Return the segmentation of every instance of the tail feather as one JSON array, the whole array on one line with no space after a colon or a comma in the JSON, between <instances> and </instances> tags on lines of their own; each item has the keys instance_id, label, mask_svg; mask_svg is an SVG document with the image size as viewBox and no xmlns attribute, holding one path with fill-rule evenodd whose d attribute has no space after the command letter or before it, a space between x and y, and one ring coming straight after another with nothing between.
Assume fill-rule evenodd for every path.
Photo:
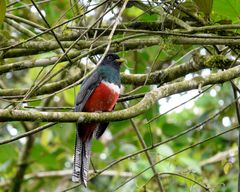
<instances>
[{"instance_id":1,"label":"tail feather","mask_svg":"<svg viewBox=\"0 0 240 192\"><path fill-rule=\"evenodd\" d=\"M81 182L86 188L87 184L87 177L88 173L90 156L91 152L91 138L85 141L84 142L80 140L78 136L76 137L75 146L74 163L73 168L72 181L75 182Z\"/></svg>"}]
</instances>

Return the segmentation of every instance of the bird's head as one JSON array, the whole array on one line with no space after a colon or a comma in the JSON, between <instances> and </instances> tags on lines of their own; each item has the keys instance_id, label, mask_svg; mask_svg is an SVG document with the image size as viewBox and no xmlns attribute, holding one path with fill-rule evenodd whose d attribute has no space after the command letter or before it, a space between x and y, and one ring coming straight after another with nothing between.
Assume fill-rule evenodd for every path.
<instances>
[{"instance_id":1,"label":"bird's head","mask_svg":"<svg viewBox=\"0 0 240 192\"><path fill-rule=\"evenodd\" d=\"M114 67L115 68L120 68L120 66L125 60L121 58L116 54L112 53L110 53L106 55L101 64L104 65L109 65Z\"/></svg>"}]
</instances>

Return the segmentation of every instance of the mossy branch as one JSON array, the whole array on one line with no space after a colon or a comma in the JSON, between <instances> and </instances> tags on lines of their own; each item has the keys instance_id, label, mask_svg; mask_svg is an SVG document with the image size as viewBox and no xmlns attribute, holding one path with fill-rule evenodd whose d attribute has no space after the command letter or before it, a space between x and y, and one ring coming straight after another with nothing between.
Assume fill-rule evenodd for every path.
<instances>
[{"instance_id":1,"label":"mossy branch","mask_svg":"<svg viewBox=\"0 0 240 192\"><path fill-rule=\"evenodd\" d=\"M200 86L204 86L219 83L223 83L232 79L239 77L240 73L240 65L235 67L224 71L216 73L218 74L213 74L207 77L202 78L202 77L193 78L192 80L184 81L165 85L155 90L153 90L146 94L144 98L140 102L133 106L127 109L122 110L113 112L96 113L76 112L44 112L32 111L16 110L6 109L7 110L0 109L0 122L9 121L28 121L51 122L78 122L76 121L85 122L97 122L114 121L118 121L128 119L140 115L148 110L161 98L169 96L173 94L179 93L190 90L198 88Z\"/></svg>"},{"instance_id":2,"label":"mossy branch","mask_svg":"<svg viewBox=\"0 0 240 192\"><path fill-rule=\"evenodd\" d=\"M28 42L20 46L20 47L5 51L1 51L0 47L0 51L2 59L9 58L39 54L45 52L49 52L49 51L58 49L59 47L58 42L50 40L46 42L34 41ZM175 36L174 33L170 35L169 39L175 44L179 44L183 45L187 44L192 45L228 45L237 46L240 44L240 40L239 38L220 36L215 37L213 36L208 36L204 37L200 36L188 37L183 35L185 34ZM121 40L117 41L113 41L111 47L110 51L117 52L122 51L123 46L127 50L132 50L141 49L145 47L149 47L163 43L162 36L166 35L155 34L157 35L148 36L148 38L135 38L122 41ZM78 51L79 50L89 49L93 45L92 49L100 46L102 48L97 49L93 54L102 54L107 46L102 46L100 45L107 45L108 40L99 40L93 44L94 43L92 41L80 40L75 47ZM68 48L72 45L73 41L63 41L62 44L64 48ZM147 36L147 33L144 35Z\"/></svg>"},{"instance_id":3,"label":"mossy branch","mask_svg":"<svg viewBox=\"0 0 240 192\"><path fill-rule=\"evenodd\" d=\"M148 85L157 84L161 84L169 82L193 72L195 72L204 68L217 68L224 69L229 67L233 62L225 57L226 56L216 55L217 56L194 57L194 62L191 62L169 68L159 71L153 72L149 74L127 74L121 73L122 84L131 84L139 86L144 84ZM66 78L62 80L51 83L45 85L34 93L33 96L35 96L47 94L51 94L64 88L78 81L82 76L82 71L72 76ZM32 67L36 65L42 66L40 65L52 64L58 58L51 58L53 59L37 61L30 63L24 63L20 62L12 65L14 69L21 69L25 67ZM18 89L14 88L15 89L0 89L0 97L9 96L17 96L19 99L19 96L23 96L29 90L26 88L22 89ZM0 75L2 68L2 72L8 68L4 68L5 65L0 66ZM86 67L89 70L93 69L89 66ZM86 65L82 65L82 68L85 69ZM235 64L239 64L238 62Z\"/></svg>"},{"instance_id":4,"label":"mossy branch","mask_svg":"<svg viewBox=\"0 0 240 192\"><path fill-rule=\"evenodd\" d=\"M143 85L145 82L147 85L156 84L161 84L172 81L173 80L183 76L189 73L198 71L199 70L204 68L204 67L203 63L198 63L190 62L184 64L169 68L168 68L164 70L153 72L148 75L149 74L127 74L121 73L122 84L123 83L124 84ZM60 90L76 82L81 78L83 74L80 72L72 76L71 76L59 81L51 83L49 83L45 85L34 93L33 96L48 94L50 94ZM18 89L14 88L15 89L0 89L0 96L20 96L25 94L29 90L26 88L22 89ZM89 71L93 68L88 68ZM84 65L83 68L84 70Z\"/></svg>"}]
</instances>

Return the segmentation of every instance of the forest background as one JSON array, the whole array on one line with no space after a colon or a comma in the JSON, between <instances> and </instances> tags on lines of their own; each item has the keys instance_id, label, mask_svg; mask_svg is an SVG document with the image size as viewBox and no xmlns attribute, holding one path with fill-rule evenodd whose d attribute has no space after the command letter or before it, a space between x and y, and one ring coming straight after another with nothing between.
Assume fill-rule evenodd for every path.
<instances>
[{"instance_id":1,"label":"forest background","mask_svg":"<svg viewBox=\"0 0 240 192\"><path fill-rule=\"evenodd\" d=\"M77 191L81 190L86 191L164 191L174 192L197 191L237 191L239 169L238 152L238 144L240 116L238 99L240 90L239 76L240 72L239 58L240 0L191 0L179 1L167 0L163 1L139 0L111 1L85 0L0 0L0 158L0 191ZM121 70L122 92L114 113L73 113L74 99L84 78L96 67L104 56L110 52L118 53L126 61ZM88 188L72 183L71 178L75 133L75 122L80 119L85 122L98 121L112 121L102 139L93 141Z\"/></svg>"}]
</instances>

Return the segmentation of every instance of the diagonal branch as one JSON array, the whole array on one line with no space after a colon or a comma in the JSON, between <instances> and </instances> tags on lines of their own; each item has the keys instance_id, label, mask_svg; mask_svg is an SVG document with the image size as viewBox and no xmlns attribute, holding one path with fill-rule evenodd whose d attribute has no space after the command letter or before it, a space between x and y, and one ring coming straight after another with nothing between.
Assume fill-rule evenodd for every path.
<instances>
[{"instance_id":1,"label":"diagonal branch","mask_svg":"<svg viewBox=\"0 0 240 192\"><path fill-rule=\"evenodd\" d=\"M23 148L20 152L21 153L20 156L17 168L16 174L12 181L13 183L11 187L11 191L18 192L21 190L21 186L24 179L24 176L27 168L29 164L29 157L31 153L32 148L34 143L34 138L32 135L28 135L26 143ZM26 123L22 122L22 124L26 130L27 131L29 131L31 129Z\"/></svg>"},{"instance_id":2,"label":"diagonal branch","mask_svg":"<svg viewBox=\"0 0 240 192\"><path fill-rule=\"evenodd\" d=\"M149 92L144 97L140 102L133 106L127 109L122 110L113 112L96 113L76 112L44 112L34 111L14 110L8 109L4 110L0 109L0 121L31 121L54 122L97 122L114 121L118 121L131 118L139 115L145 112L151 108L160 98L166 97L170 95L187 91L208 85L220 83L223 83L232 79L239 77L240 73L240 66L237 66L230 69L213 74L206 77L196 77L192 79L165 85Z\"/></svg>"},{"instance_id":3,"label":"diagonal branch","mask_svg":"<svg viewBox=\"0 0 240 192\"><path fill-rule=\"evenodd\" d=\"M160 177L158 177L156 168L153 165L153 160L148 151L145 151L145 154L147 158L150 165L151 165L153 174L157 182L160 192L164 192L163 184L162 183L160 179ZM142 148L144 149L148 147L147 146L138 128L133 120L133 119L129 118L131 119L129 119L134 130L137 136ZM127 108L127 103L124 103L123 101L123 107L126 108Z\"/></svg>"},{"instance_id":4,"label":"diagonal branch","mask_svg":"<svg viewBox=\"0 0 240 192\"><path fill-rule=\"evenodd\" d=\"M197 63L191 62L190 62L170 68L165 69L160 71L153 72L148 75L146 74L127 74L121 73L121 80L123 84L143 85L145 83L146 85L157 84L161 84L169 82L185 75L189 73L195 72L201 69L206 68L202 62ZM68 77L62 80L51 83L49 83L45 85L34 93L33 95L40 95L53 93L60 90L65 88L70 85L73 85L70 88L76 85L76 82L78 82L80 77L82 77L82 72L80 72L70 77ZM0 96L22 96L26 93L28 89L27 88L21 89L13 88L15 89L4 89L0 90ZM27 62L25 66L24 63L20 62L12 65L13 68L29 67ZM5 65L1 66L0 67L0 75L2 71L6 72L9 67L4 67ZM38 62L36 61L31 64L34 64L38 63L41 64L45 64L46 60L41 61L43 62ZM55 60L53 57L52 59L48 60L49 63L53 63L51 62ZM90 70L93 68L87 65L87 69ZM85 64L83 67L84 68Z\"/></svg>"}]
</instances>

